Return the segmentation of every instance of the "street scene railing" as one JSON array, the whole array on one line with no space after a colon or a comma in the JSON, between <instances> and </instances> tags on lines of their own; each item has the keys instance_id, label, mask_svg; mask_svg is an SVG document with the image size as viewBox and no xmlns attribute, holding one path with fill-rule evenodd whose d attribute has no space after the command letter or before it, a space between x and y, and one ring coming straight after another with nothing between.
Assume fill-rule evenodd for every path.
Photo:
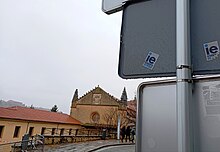
<instances>
[{"instance_id":1,"label":"street scene railing","mask_svg":"<svg viewBox=\"0 0 220 152\"><path fill-rule=\"evenodd\" d=\"M117 137L117 133L115 130L111 129L70 129L56 128L55 132L53 128L46 128L45 131L44 135L37 135L29 137L29 135L27 134L23 135L22 140L17 142L13 142L0 144L0 151L8 152L33 151L44 151L44 145L59 144L64 143L83 142L95 140L116 139Z\"/></svg>"},{"instance_id":2,"label":"street scene railing","mask_svg":"<svg viewBox=\"0 0 220 152\"><path fill-rule=\"evenodd\" d=\"M52 134L44 134L45 142L45 144L58 144L63 143L80 142L96 140L99 140L104 139L102 140L109 139L116 139L117 135L117 132L113 130L109 130L105 129L104 130L98 129L74 129L70 131L72 132L64 131L64 133L62 134L60 134L59 131L56 132ZM51 128L46 129L48 130L51 130ZM52 131L48 131L50 132Z\"/></svg>"},{"instance_id":3,"label":"street scene railing","mask_svg":"<svg viewBox=\"0 0 220 152\"><path fill-rule=\"evenodd\" d=\"M25 136L28 136L26 135L22 136L24 137L23 140L22 141L6 143L2 144L0 144L0 151L5 152L21 152L26 151L33 152L31 151L39 152L43 152L44 150L44 144L45 146L44 140L44 136L40 135L36 135L32 137L31 138L26 140Z\"/></svg>"}]
</instances>

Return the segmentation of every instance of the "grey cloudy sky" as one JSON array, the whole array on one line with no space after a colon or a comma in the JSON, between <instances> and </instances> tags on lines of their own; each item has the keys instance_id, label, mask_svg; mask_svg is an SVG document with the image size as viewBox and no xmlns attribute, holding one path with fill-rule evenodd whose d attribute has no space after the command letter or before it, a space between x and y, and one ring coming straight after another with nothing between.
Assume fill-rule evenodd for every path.
<instances>
[{"instance_id":1,"label":"grey cloudy sky","mask_svg":"<svg viewBox=\"0 0 220 152\"><path fill-rule=\"evenodd\" d=\"M32 105L39 107L51 108L54 104L58 105L60 111L68 113L75 88L79 90L79 97L99 85L106 91L118 98L120 98L123 88L126 87L129 99L133 98L137 87L143 80L124 80L119 77L117 73L118 69L119 47L120 30L121 26L121 12L111 15L104 14L101 10L101 0L22 0L0 0L0 95L0 99L7 100L13 100L20 101L29 106Z\"/></svg>"}]
</instances>

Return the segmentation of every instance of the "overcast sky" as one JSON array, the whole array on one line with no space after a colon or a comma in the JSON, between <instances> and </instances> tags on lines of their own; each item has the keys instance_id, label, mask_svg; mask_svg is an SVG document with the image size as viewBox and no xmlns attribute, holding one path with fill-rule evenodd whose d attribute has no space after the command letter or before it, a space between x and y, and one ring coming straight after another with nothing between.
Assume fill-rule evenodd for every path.
<instances>
[{"instance_id":1,"label":"overcast sky","mask_svg":"<svg viewBox=\"0 0 220 152\"><path fill-rule=\"evenodd\" d=\"M101 10L101 0L0 0L0 99L20 101L29 106L33 104L34 106L39 107L50 108L56 104L61 112L69 113L72 97L75 89L78 89L80 96L93 89L98 85L106 91L117 98L120 98L123 88L126 87L128 98L133 100L138 85L145 80L124 80L118 76L119 42L122 16L122 12L111 15L104 14Z\"/></svg>"}]
</instances>

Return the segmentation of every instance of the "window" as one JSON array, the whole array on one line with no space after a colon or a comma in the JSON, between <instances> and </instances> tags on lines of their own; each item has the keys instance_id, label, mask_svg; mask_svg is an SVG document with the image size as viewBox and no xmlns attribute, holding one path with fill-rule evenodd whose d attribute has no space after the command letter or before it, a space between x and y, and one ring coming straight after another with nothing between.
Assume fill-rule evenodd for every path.
<instances>
[{"instance_id":1,"label":"window","mask_svg":"<svg viewBox=\"0 0 220 152\"><path fill-rule=\"evenodd\" d=\"M46 128L44 127L42 127L41 131L41 135L44 135L45 133Z\"/></svg>"},{"instance_id":2,"label":"window","mask_svg":"<svg viewBox=\"0 0 220 152\"><path fill-rule=\"evenodd\" d=\"M19 137L19 134L21 126L16 126L14 132L14 136L12 137L16 138Z\"/></svg>"},{"instance_id":3,"label":"window","mask_svg":"<svg viewBox=\"0 0 220 152\"><path fill-rule=\"evenodd\" d=\"M52 128L51 136L52 135L56 134L55 133L56 128Z\"/></svg>"},{"instance_id":4,"label":"window","mask_svg":"<svg viewBox=\"0 0 220 152\"><path fill-rule=\"evenodd\" d=\"M72 133L72 129L69 129L69 135L73 134Z\"/></svg>"},{"instance_id":5,"label":"window","mask_svg":"<svg viewBox=\"0 0 220 152\"><path fill-rule=\"evenodd\" d=\"M29 130L29 135L32 136L33 134L34 127L30 127Z\"/></svg>"},{"instance_id":6,"label":"window","mask_svg":"<svg viewBox=\"0 0 220 152\"><path fill-rule=\"evenodd\" d=\"M64 133L64 129L63 127L60 131L60 135L63 135Z\"/></svg>"},{"instance_id":7,"label":"window","mask_svg":"<svg viewBox=\"0 0 220 152\"><path fill-rule=\"evenodd\" d=\"M90 117L91 117L92 122L94 123L98 123L100 119L100 117L99 113L95 112L93 112Z\"/></svg>"},{"instance_id":8,"label":"window","mask_svg":"<svg viewBox=\"0 0 220 152\"><path fill-rule=\"evenodd\" d=\"M4 126L0 126L0 138L2 138Z\"/></svg>"}]
</instances>

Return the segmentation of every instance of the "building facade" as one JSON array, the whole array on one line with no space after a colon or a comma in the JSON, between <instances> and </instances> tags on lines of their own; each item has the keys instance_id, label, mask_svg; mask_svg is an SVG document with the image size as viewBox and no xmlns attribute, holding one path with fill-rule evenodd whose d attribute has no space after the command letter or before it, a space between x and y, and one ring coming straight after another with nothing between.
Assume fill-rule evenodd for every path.
<instances>
[{"instance_id":1,"label":"building facade","mask_svg":"<svg viewBox=\"0 0 220 152\"><path fill-rule=\"evenodd\" d=\"M127 98L127 94L125 88L124 89L121 96L121 99L117 99L108 93L98 86L81 97L78 97L78 91L77 88L73 96L72 103L70 109L70 115L65 114L61 113L35 109L31 108L17 106L4 108L0 106L0 152L1 150L1 144L9 143L14 142L21 141L23 136L26 134L33 136L37 134L47 137L53 136L53 137L62 135L63 136L67 136L76 135L79 130L88 129L93 129L95 128L100 131L100 128L116 128L119 120L121 125L122 126L126 126L130 123L133 122L132 115L134 110L128 105Z\"/></svg>"},{"instance_id":2,"label":"building facade","mask_svg":"<svg viewBox=\"0 0 220 152\"><path fill-rule=\"evenodd\" d=\"M78 98L78 92L77 88L76 90L73 97L72 102L70 114L72 117L80 121L84 124L84 126L93 127L97 126L108 127L116 127L118 120L120 114L121 123L122 125L126 123L126 119L127 100L127 96L125 91L124 96L122 94L122 100L119 100L103 90L103 89L99 86L82 96L82 97Z\"/></svg>"},{"instance_id":3,"label":"building facade","mask_svg":"<svg viewBox=\"0 0 220 152\"><path fill-rule=\"evenodd\" d=\"M31 136L33 136L37 134L42 135L68 134L71 130L75 130L76 129L81 128L81 122L69 116L70 115L60 113L33 109L24 107L20 107L16 107L4 108L0 107L0 144L8 143L12 142L21 141L24 134L28 134ZM69 132L66 132L68 130Z\"/></svg>"}]
</instances>

